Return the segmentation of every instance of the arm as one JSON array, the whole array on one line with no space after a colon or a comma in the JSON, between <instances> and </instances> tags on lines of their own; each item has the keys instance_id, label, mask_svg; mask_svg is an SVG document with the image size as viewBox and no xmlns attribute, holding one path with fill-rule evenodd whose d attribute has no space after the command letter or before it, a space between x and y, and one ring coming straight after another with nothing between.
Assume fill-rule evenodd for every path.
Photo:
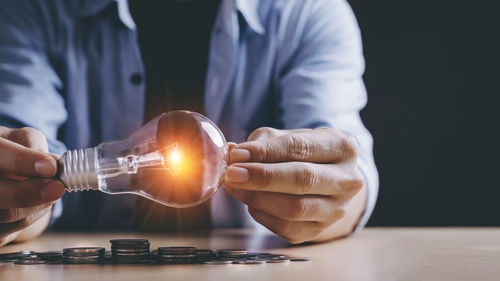
<instances>
[{"instance_id":1,"label":"arm","mask_svg":"<svg viewBox=\"0 0 500 281\"><path fill-rule=\"evenodd\" d=\"M18 1L6 0L0 2L0 127L0 143L2 148L0 164L0 197L4 198L0 205L0 246L14 240L21 241L35 237L43 231L49 222L51 208L57 198L62 195L64 188L59 182L51 180L41 180L40 177L53 177L56 171L54 157L48 154L50 148L51 152L59 153L64 150L64 145L57 141L57 131L66 118L64 102L59 92L62 85L48 58L45 43L47 41L46 30L48 22L44 18L43 1ZM35 161L41 159L50 160L47 172L39 173L33 170ZM45 187L52 192L44 198L40 197ZM7 155L14 155L10 161L15 161L9 163ZM12 163L18 163L13 167L8 165ZM31 127L33 128L13 129L22 127ZM8 193L11 189L17 191Z\"/></svg>"},{"instance_id":2,"label":"arm","mask_svg":"<svg viewBox=\"0 0 500 281\"><path fill-rule=\"evenodd\" d=\"M366 94L362 79L364 65L359 31L352 12L344 0L329 1L312 1L307 3L301 12L301 20L306 21L298 37L287 38L287 44L298 44L292 55L282 54L284 67L278 78L277 92L281 93L281 105L285 130L262 128L251 134L247 142L233 147L231 151L231 165L228 170L225 184L229 193L249 206L249 211L256 220L271 230L293 243L308 241L324 241L348 235L358 226L362 227L366 223L374 204L378 188L378 180L372 154L372 138L361 122L359 112L366 103ZM295 129L326 127L318 129Z\"/></svg>"}]
</instances>

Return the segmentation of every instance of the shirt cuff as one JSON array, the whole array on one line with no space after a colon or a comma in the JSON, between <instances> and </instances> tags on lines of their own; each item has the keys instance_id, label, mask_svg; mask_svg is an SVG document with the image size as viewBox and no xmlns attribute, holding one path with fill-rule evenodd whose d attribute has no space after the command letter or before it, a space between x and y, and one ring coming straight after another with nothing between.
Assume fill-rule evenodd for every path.
<instances>
[{"instance_id":1,"label":"shirt cuff","mask_svg":"<svg viewBox=\"0 0 500 281\"><path fill-rule=\"evenodd\" d=\"M359 159L357 164L365 178L365 183L367 190L367 197L365 210L363 214L356 227L354 232L359 232L367 223L372 213L375 206L378 194L379 184L379 179L377 170L374 163L372 163Z\"/></svg>"}]
</instances>

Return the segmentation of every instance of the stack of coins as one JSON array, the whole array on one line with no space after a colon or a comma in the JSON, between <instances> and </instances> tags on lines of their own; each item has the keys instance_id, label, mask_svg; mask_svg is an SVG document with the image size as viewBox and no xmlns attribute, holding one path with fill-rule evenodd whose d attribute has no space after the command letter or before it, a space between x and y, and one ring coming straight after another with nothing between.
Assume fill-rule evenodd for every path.
<instances>
[{"instance_id":1,"label":"stack of coins","mask_svg":"<svg viewBox=\"0 0 500 281\"><path fill-rule=\"evenodd\" d=\"M198 249L196 255L196 261L199 262L209 261L213 260L214 256L214 254L212 250Z\"/></svg>"},{"instance_id":2,"label":"stack of coins","mask_svg":"<svg viewBox=\"0 0 500 281\"><path fill-rule=\"evenodd\" d=\"M223 260L229 260L234 261L245 260L247 259L247 255L248 253L246 249L221 249L217 251L217 255L218 259Z\"/></svg>"},{"instance_id":3,"label":"stack of coins","mask_svg":"<svg viewBox=\"0 0 500 281\"><path fill-rule=\"evenodd\" d=\"M150 242L146 239L110 239L111 245L111 259L113 263L127 264L148 263L150 262Z\"/></svg>"},{"instance_id":4,"label":"stack of coins","mask_svg":"<svg viewBox=\"0 0 500 281\"><path fill-rule=\"evenodd\" d=\"M158 247L158 263L183 264L192 263L196 261L197 253L197 249L194 247Z\"/></svg>"},{"instance_id":5,"label":"stack of coins","mask_svg":"<svg viewBox=\"0 0 500 281\"><path fill-rule=\"evenodd\" d=\"M24 250L24 251L15 252L7 253L0 254L0 261L5 262L15 262L19 260L29 259L36 254L32 251L28 250Z\"/></svg>"},{"instance_id":6,"label":"stack of coins","mask_svg":"<svg viewBox=\"0 0 500 281\"><path fill-rule=\"evenodd\" d=\"M63 263L68 264L97 264L104 263L105 252L105 248L99 247L78 247L74 248L64 248L62 257Z\"/></svg>"}]
</instances>

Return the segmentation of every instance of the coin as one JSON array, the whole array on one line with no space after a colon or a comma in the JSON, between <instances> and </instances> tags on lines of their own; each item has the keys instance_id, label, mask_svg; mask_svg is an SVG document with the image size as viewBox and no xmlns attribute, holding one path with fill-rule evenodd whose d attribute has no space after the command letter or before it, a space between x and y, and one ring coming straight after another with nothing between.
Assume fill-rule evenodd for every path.
<instances>
[{"instance_id":1,"label":"coin","mask_svg":"<svg viewBox=\"0 0 500 281\"><path fill-rule=\"evenodd\" d=\"M176 253L183 254L195 254L197 253L197 249L194 247L159 247L158 249L158 253L161 254L163 253L168 254L178 254Z\"/></svg>"},{"instance_id":2,"label":"coin","mask_svg":"<svg viewBox=\"0 0 500 281\"><path fill-rule=\"evenodd\" d=\"M159 263L182 264L186 264L195 262L196 257L198 250L194 247L187 247L185 246L181 247L178 246L174 247L159 247L157 251L157 260Z\"/></svg>"},{"instance_id":3,"label":"coin","mask_svg":"<svg viewBox=\"0 0 500 281\"><path fill-rule=\"evenodd\" d=\"M264 260L238 260L233 263L238 264L245 264L249 265L258 264L264 264L267 262Z\"/></svg>"},{"instance_id":4,"label":"coin","mask_svg":"<svg viewBox=\"0 0 500 281\"><path fill-rule=\"evenodd\" d=\"M27 259L25 260L19 260L14 262L14 264L19 265L35 265L44 264L47 262L42 260L36 259Z\"/></svg>"},{"instance_id":5,"label":"coin","mask_svg":"<svg viewBox=\"0 0 500 281\"><path fill-rule=\"evenodd\" d=\"M0 260L3 261L14 261L19 259L28 258L33 255L34 255L34 252L29 250L22 250L24 251L6 253L0 254Z\"/></svg>"},{"instance_id":6,"label":"coin","mask_svg":"<svg viewBox=\"0 0 500 281\"><path fill-rule=\"evenodd\" d=\"M63 258L63 254L62 251L48 251L46 252L36 252L36 256L40 259L44 261L52 263L56 263L61 262Z\"/></svg>"},{"instance_id":7,"label":"coin","mask_svg":"<svg viewBox=\"0 0 500 281\"><path fill-rule=\"evenodd\" d=\"M272 259L265 261L268 263L289 263L290 261L290 259L284 258L275 258L277 259Z\"/></svg>"},{"instance_id":8,"label":"coin","mask_svg":"<svg viewBox=\"0 0 500 281\"><path fill-rule=\"evenodd\" d=\"M305 262L310 261L313 259L306 257L292 257L291 256L290 261L295 262Z\"/></svg>"},{"instance_id":9,"label":"coin","mask_svg":"<svg viewBox=\"0 0 500 281\"><path fill-rule=\"evenodd\" d=\"M63 253L62 262L65 264L100 264L104 262L105 256L105 248L101 247L76 247L72 248L64 248Z\"/></svg>"},{"instance_id":10,"label":"coin","mask_svg":"<svg viewBox=\"0 0 500 281\"><path fill-rule=\"evenodd\" d=\"M209 250L202 250L198 249L196 253L196 260L199 261L203 261L212 260L214 255L213 251Z\"/></svg>"},{"instance_id":11,"label":"coin","mask_svg":"<svg viewBox=\"0 0 500 281\"><path fill-rule=\"evenodd\" d=\"M110 242L113 245L134 245L149 244L149 241L146 239L111 239Z\"/></svg>"},{"instance_id":12,"label":"coin","mask_svg":"<svg viewBox=\"0 0 500 281\"><path fill-rule=\"evenodd\" d=\"M111 257L110 261L115 264L130 264L149 263L152 261L150 251L150 242L146 239L114 239L110 240L111 244Z\"/></svg>"},{"instance_id":13,"label":"coin","mask_svg":"<svg viewBox=\"0 0 500 281\"><path fill-rule=\"evenodd\" d=\"M226 260L213 260L211 261L204 261L203 264L212 265L223 265L232 264L233 262L234 261Z\"/></svg>"},{"instance_id":14,"label":"coin","mask_svg":"<svg viewBox=\"0 0 500 281\"><path fill-rule=\"evenodd\" d=\"M246 259L248 253L246 249L220 249L218 250L217 251L217 255L218 259L225 260L233 260L233 261L237 259Z\"/></svg>"},{"instance_id":15,"label":"coin","mask_svg":"<svg viewBox=\"0 0 500 281\"><path fill-rule=\"evenodd\" d=\"M66 264L100 264L104 262L104 258L99 256L92 256L90 257L64 257L63 259L63 263Z\"/></svg>"},{"instance_id":16,"label":"coin","mask_svg":"<svg viewBox=\"0 0 500 281\"><path fill-rule=\"evenodd\" d=\"M246 249L220 249L216 252L220 255L223 256L236 256L247 255L248 253Z\"/></svg>"},{"instance_id":17,"label":"coin","mask_svg":"<svg viewBox=\"0 0 500 281\"><path fill-rule=\"evenodd\" d=\"M79 256L83 257L92 256L100 256L105 254L105 248L101 247L75 247L73 248L64 248L63 251L63 256L70 256L74 257Z\"/></svg>"}]
</instances>

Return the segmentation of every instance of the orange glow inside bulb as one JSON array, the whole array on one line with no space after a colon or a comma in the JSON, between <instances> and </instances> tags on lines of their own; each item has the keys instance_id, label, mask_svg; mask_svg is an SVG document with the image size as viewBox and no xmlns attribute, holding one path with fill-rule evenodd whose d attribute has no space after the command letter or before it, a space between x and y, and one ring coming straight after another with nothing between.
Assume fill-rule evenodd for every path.
<instances>
[{"instance_id":1,"label":"orange glow inside bulb","mask_svg":"<svg viewBox=\"0 0 500 281\"><path fill-rule=\"evenodd\" d=\"M167 162L166 168L169 173L173 175L176 175L183 171L182 164L183 160L182 153L178 148L176 145L175 148L170 151L167 158Z\"/></svg>"}]
</instances>

